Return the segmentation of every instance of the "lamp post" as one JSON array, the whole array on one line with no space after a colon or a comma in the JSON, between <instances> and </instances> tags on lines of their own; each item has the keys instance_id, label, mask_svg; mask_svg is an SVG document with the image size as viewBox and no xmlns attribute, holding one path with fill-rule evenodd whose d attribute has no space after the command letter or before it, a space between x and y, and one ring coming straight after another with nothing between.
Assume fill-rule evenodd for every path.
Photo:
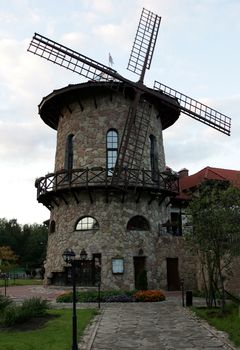
<instances>
[{"instance_id":1,"label":"lamp post","mask_svg":"<svg viewBox=\"0 0 240 350\"><path fill-rule=\"evenodd\" d=\"M72 324L72 350L78 350L77 337L77 325L76 306L76 279L75 260L75 252L71 249L66 249L62 255L63 259L66 263L71 264L72 270L72 276L73 296L73 305Z\"/></svg>"}]
</instances>

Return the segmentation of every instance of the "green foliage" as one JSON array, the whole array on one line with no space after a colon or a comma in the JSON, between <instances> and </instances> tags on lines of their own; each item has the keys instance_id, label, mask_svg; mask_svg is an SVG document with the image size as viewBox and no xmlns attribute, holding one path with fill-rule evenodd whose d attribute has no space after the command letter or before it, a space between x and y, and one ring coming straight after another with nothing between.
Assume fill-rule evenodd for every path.
<instances>
[{"instance_id":1,"label":"green foliage","mask_svg":"<svg viewBox=\"0 0 240 350\"><path fill-rule=\"evenodd\" d=\"M233 255L239 254L240 242L239 228L240 220L240 190L231 186L225 181L209 180L202 184L193 198L189 206L189 213L192 219L193 232L186 232L185 237L190 244L193 251L197 252L202 268L202 275L204 283L207 305L212 307L217 291L221 294L223 308L225 304L224 280L231 274L231 263Z\"/></svg>"},{"instance_id":2,"label":"green foliage","mask_svg":"<svg viewBox=\"0 0 240 350\"><path fill-rule=\"evenodd\" d=\"M1 294L0 295L0 313L2 313L5 308L11 304L12 304L12 300L7 296L5 296Z\"/></svg>"},{"instance_id":3,"label":"green foliage","mask_svg":"<svg viewBox=\"0 0 240 350\"><path fill-rule=\"evenodd\" d=\"M72 329L72 312L71 308L66 310L49 310L47 318L43 328L42 323L36 328L32 330L30 328L27 332L20 330L11 328L11 330L0 329L0 349L29 350L35 349L40 350L44 350L48 349L55 350L62 350L71 349ZM77 310L77 314L78 320L77 324L78 340L82 334L83 331L94 315L96 315L96 310L87 309L89 310Z\"/></svg>"},{"instance_id":4,"label":"green foliage","mask_svg":"<svg viewBox=\"0 0 240 350\"><path fill-rule=\"evenodd\" d=\"M193 308L193 310L197 316L206 320L212 326L221 331L228 333L230 339L235 345L239 347L240 345L239 319L239 306L236 304L227 304L225 310L223 314L221 309L217 308L212 309L204 308Z\"/></svg>"},{"instance_id":5,"label":"green foliage","mask_svg":"<svg viewBox=\"0 0 240 350\"><path fill-rule=\"evenodd\" d=\"M22 305L18 307L15 303L10 303L6 306L4 308L1 314L0 319L0 323L2 327L11 327L17 324L20 324L25 322L33 318L39 317L46 316L48 308L48 305L46 301L36 297L24 301Z\"/></svg>"},{"instance_id":6,"label":"green foliage","mask_svg":"<svg viewBox=\"0 0 240 350\"><path fill-rule=\"evenodd\" d=\"M32 317L38 317L45 316L49 307L47 300L43 300L43 299L36 297L35 297L28 299L24 300L24 301L21 306L22 310L28 310L32 313Z\"/></svg>"},{"instance_id":7,"label":"green foliage","mask_svg":"<svg viewBox=\"0 0 240 350\"><path fill-rule=\"evenodd\" d=\"M2 327L10 327L16 324L19 324L24 322L32 318L32 316L29 310L25 309L24 311L20 306L12 305L7 307L6 307L0 319L0 323Z\"/></svg>"},{"instance_id":8,"label":"green foliage","mask_svg":"<svg viewBox=\"0 0 240 350\"><path fill-rule=\"evenodd\" d=\"M32 225L26 225L22 226L18 224L16 219L8 220L4 218L0 218L0 247L7 246L11 248L11 249L19 259L19 264L22 266L27 266L31 270L37 267L40 267L45 259L46 253L46 249L48 233L48 228L43 225L34 224Z\"/></svg>"}]
</instances>

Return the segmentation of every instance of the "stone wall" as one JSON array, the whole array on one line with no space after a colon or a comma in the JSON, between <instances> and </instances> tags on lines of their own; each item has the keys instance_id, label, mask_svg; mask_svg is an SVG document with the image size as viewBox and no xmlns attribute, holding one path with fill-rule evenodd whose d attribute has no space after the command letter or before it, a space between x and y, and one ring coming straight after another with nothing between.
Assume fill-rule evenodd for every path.
<instances>
[{"instance_id":1,"label":"stone wall","mask_svg":"<svg viewBox=\"0 0 240 350\"><path fill-rule=\"evenodd\" d=\"M166 287L166 275L165 258L171 254L175 256L184 253L184 249L174 241L166 241L159 239L160 227L170 217L166 199L160 203L156 200L150 200L152 194L144 191L139 201L136 200L136 195L134 191L127 194L123 201L121 194L113 190L107 203L103 190L92 189L92 201L90 201L89 195L85 190L78 191L79 204L68 191L64 192L65 201L59 196L57 205L53 204L50 221L55 220L55 232L49 234L46 268L46 280L52 273L64 271L64 263L61 255L65 249L72 248L78 255L84 247L90 259L93 254L101 254L102 263L101 280L103 289L134 289L134 257L139 256L139 250L146 259L146 266L149 288ZM58 127L55 163L55 172L64 169L65 163L66 143L68 135L73 134L73 168L100 167L106 167L106 134L110 128L118 130L120 141L131 102L130 99L119 93L111 93L106 91L104 92L98 91L92 96L91 91L83 96L79 93L80 104L77 100L61 110ZM165 160L162 133L161 121L159 117L160 112L153 106L141 169L150 170L150 147L149 136L153 134L156 138L159 170L165 170ZM134 215L140 215L146 218L151 226L149 231L126 231L127 223ZM76 231L75 227L78 220L85 216L92 216L99 222L99 230L85 231ZM112 258L124 258L124 274L115 276L112 272ZM187 263L181 261L180 268Z\"/></svg>"},{"instance_id":2,"label":"stone wall","mask_svg":"<svg viewBox=\"0 0 240 350\"><path fill-rule=\"evenodd\" d=\"M185 289L196 290L198 289L197 281L198 271L198 264L197 259L190 250L187 244L182 236L165 235L160 237L157 244L156 252L157 258L158 274L161 288L168 289L167 272L167 258L178 258L179 278L184 280Z\"/></svg>"},{"instance_id":3,"label":"stone wall","mask_svg":"<svg viewBox=\"0 0 240 350\"><path fill-rule=\"evenodd\" d=\"M73 133L73 145L74 155L73 168L95 167L97 166L106 167L106 135L108 130L112 128L117 130L119 134L119 141L120 141L129 109L131 101L120 94L114 94L111 100L108 95L98 95L96 98L97 109L93 98L84 97L81 102L84 107L83 111L77 102L70 105L72 113L66 107L62 111L62 116L59 121L57 137L57 142L55 162L55 171L64 169L65 155L67 136ZM156 137L157 143L157 151L159 159L159 170L164 170L165 166L165 160L162 136L161 120L157 118L158 112L153 108L148 135L152 134ZM146 169L150 169L150 149L149 140L147 137L145 150L142 162L142 168Z\"/></svg>"},{"instance_id":4,"label":"stone wall","mask_svg":"<svg viewBox=\"0 0 240 350\"><path fill-rule=\"evenodd\" d=\"M56 221L56 228L54 233L49 234L46 270L46 278L53 272L58 272L63 271L64 267L62 256L63 251L68 248L72 248L78 255L84 247L91 259L92 254L102 253L102 272L101 276L103 289L123 289L130 290L134 289L134 274L133 257L138 255L141 248L146 259L146 269L148 274L149 288L159 288L159 277L158 264L156 254L156 249L159 236L159 225L165 222L167 213L165 204L160 208L157 201L153 201L150 206L147 202L150 196L144 195L140 202L136 204L136 197L130 193L122 204L121 197L115 195L109 198L109 203L106 203L104 195L101 191L94 194L94 203L90 202L88 194L82 192L79 205L77 205L73 197L67 197L69 204L67 205L63 203L52 210L51 219ZM134 215L142 215L149 221L150 227L150 231L127 231L127 223ZM75 225L79 218L86 215L95 217L99 224L99 230L85 231L75 231ZM112 258L120 257L124 259L124 275L113 275L111 266Z\"/></svg>"}]
</instances>

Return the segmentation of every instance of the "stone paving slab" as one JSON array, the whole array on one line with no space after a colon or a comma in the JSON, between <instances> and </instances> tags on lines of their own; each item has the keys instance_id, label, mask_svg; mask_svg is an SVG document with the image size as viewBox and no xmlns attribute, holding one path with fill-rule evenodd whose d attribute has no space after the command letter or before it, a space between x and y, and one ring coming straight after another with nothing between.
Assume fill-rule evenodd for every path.
<instances>
[{"instance_id":1,"label":"stone paving slab","mask_svg":"<svg viewBox=\"0 0 240 350\"><path fill-rule=\"evenodd\" d=\"M193 315L188 309L181 306L181 292L173 293L167 292L167 300L160 303L117 303L101 304L101 312L88 327L82 340L79 345L79 349L84 350L126 350L131 349L138 350L174 350L178 349L191 350L237 350L228 340L227 336L222 332L218 332L204 321L200 320ZM48 300L55 308L69 308L73 305L68 303L62 304L56 304L55 300L58 295L70 289L66 288L45 288L42 286L15 286L7 288L7 295L20 302L24 299L34 296L38 296ZM76 308L93 308L98 309L96 303L78 303ZM194 298L194 305L202 305L204 299L198 298ZM4 288L0 287L0 294L4 294Z\"/></svg>"},{"instance_id":2,"label":"stone paving slab","mask_svg":"<svg viewBox=\"0 0 240 350\"><path fill-rule=\"evenodd\" d=\"M178 349L189 350L212 350L235 349L228 340L225 334L215 330L197 318L185 308L179 306L179 301L170 300L159 303L124 303L104 304L101 314L90 327L79 345L79 349L84 350L126 350L130 349L139 350L174 350Z\"/></svg>"}]
</instances>

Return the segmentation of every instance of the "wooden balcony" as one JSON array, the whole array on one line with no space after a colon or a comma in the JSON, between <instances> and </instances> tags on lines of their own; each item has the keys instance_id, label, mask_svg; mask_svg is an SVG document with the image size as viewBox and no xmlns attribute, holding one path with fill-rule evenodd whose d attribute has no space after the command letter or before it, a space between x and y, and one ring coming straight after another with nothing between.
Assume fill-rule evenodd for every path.
<instances>
[{"instance_id":1,"label":"wooden balcony","mask_svg":"<svg viewBox=\"0 0 240 350\"><path fill-rule=\"evenodd\" d=\"M97 189L104 189L107 197L109 192L117 191L124 195L126 192L135 190L136 193L148 192L153 197L159 196L164 197L177 195L179 191L179 186L178 175L169 171L153 173L149 170L140 169L140 173L137 169L121 169L120 174L119 187L112 185L112 179L113 169L108 169L100 167L95 167L93 168L89 168L73 169L71 172L64 170L48 174L44 177L38 178L35 183L35 187L37 188L37 200L47 206L55 197L55 203L57 205L56 198L62 198L65 202L67 204L64 194L67 193L71 193L78 203L78 192L84 190L88 190L91 200L91 193Z\"/></svg>"}]
</instances>

